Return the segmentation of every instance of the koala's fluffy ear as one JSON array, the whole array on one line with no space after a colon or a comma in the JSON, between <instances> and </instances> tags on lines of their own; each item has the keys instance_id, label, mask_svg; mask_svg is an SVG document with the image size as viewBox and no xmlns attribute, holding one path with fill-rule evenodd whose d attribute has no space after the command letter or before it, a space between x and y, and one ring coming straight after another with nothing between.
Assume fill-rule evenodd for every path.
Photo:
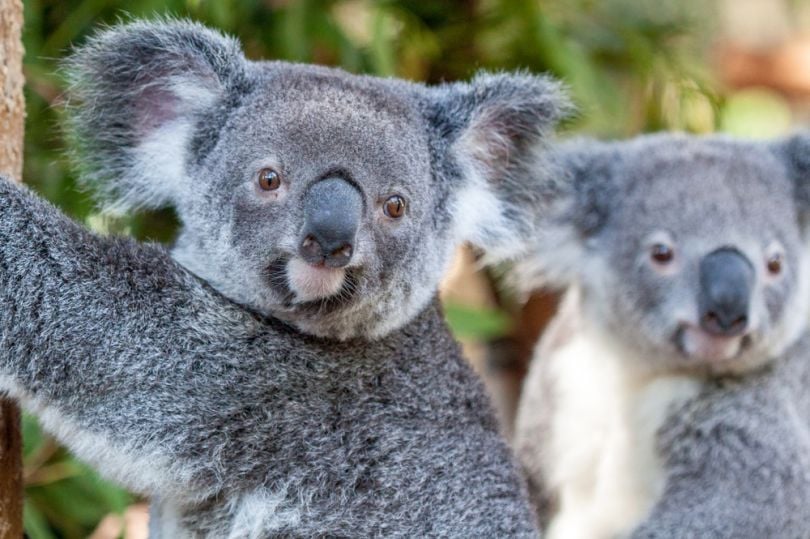
<instances>
[{"instance_id":1,"label":"koala's fluffy ear","mask_svg":"<svg viewBox=\"0 0 810 539\"><path fill-rule=\"evenodd\" d=\"M550 150L547 157L548 174L556 178L556 190L551 193L543 211L535 216L534 229L528 241L529 250L517 260L510 277L519 290L526 291L542 287L563 288L575 283L588 267L588 244L603 228L618 197L619 179L613 170L620 157L610 144L587 139L575 139L558 145Z\"/></svg>"},{"instance_id":2,"label":"koala's fluffy ear","mask_svg":"<svg viewBox=\"0 0 810 539\"><path fill-rule=\"evenodd\" d=\"M155 207L172 204L187 187L188 179L185 170L190 140L197 120L215 107L227 104L228 97L236 95L248 86L247 63L237 42L196 23L180 21L133 22L102 31L75 52L65 65L70 84L68 109L71 131L83 180L92 183L110 210L125 210L134 207Z\"/></svg>"},{"instance_id":3,"label":"koala's fluffy ear","mask_svg":"<svg viewBox=\"0 0 810 539\"><path fill-rule=\"evenodd\" d=\"M794 183L795 197L802 227L806 232L810 227L810 131L805 130L795 134L782 141L777 142L775 148L777 155L786 165L789 175Z\"/></svg>"},{"instance_id":4,"label":"koala's fluffy ear","mask_svg":"<svg viewBox=\"0 0 810 539\"><path fill-rule=\"evenodd\" d=\"M531 217L549 185L543 170L542 155L546 140L559 120L570 113L572 108L560 84L547 77L524 74L480 74L468 83L457 83L440 86L432 90L434 98L431 121L448 143L448 149L466 181L458 198L457 226L461 240L468 241L485 250L492 260L513 257L522 247L520 240L528 231Z\"/></svg>"}]
</instances>

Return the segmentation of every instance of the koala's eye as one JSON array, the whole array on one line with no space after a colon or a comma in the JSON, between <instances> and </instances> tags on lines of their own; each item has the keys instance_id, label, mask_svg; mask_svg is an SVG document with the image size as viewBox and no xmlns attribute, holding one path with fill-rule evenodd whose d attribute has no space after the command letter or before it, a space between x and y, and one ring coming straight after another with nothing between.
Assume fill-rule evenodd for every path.
<instances>
[{"instance_id":1,"label":"koala's eye","mask_svg":"<svg viewBox=\"0 0 810 539\"><path fill-rule=\"evenodd\" d=\"M281 184L281 179L279 174L272 168L263 168L258 175L258 186L264 191L273 191L278 189Z\"/></svg>"},{"instance_id":2,"label":"koala's eye","mask_svg":"<svg viewBox=\"0 0 810 539\"><path fill-rule=\"evenodd\" d=\"M660 264L666 264L672 261L674 254L673 249L669 246L663 243L657 243L652 246L651 253L651 258L656 262Z\"/></svg>"},{"instance_id":3,"label":"koala's eye","mask_svg":"<svg viewBox=\"0 0 810 539\"><path fill-rule=\"evenodd\" d=\"M393 219L399 219L404 215L406 206L404 198L398 195L393 195L385 201L383 208L385 215Z\"/></svg>"},{"instance_id":4,"label":"koala's eye","mask_svg":"<svg viewBox=\"0 0 810 539\"><path fill-rule=\"evenodd\" d=\"M769 272L773 275L778 275L782 270L783 260L783 256L779 253L775 253L770 256L767 261L767 268Z\"/></svg>"}]
</instances>

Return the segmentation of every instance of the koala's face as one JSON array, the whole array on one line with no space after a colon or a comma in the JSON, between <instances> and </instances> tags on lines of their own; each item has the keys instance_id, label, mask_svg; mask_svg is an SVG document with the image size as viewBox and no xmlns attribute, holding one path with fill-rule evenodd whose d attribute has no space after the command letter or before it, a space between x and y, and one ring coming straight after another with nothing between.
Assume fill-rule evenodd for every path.
<instances>
[{"instance_id":1,"label":"koala's face","mask_svg":"<svg viewBox=\"0 0 810 539\"><path fill-rule=\"evenodd\" d=\"M472 82L430 88L401 81L355 76L338 70L276 62L250 62L243 57L236 42L192 23L133 23L101 33L75 55L69 66L73 81L73 125L86 170L84 174L114 208L173 205L184 223L173 253L176 259L231 299L262 313L283 319L312 334L331 337L380 336L406 323L432 298L452 252L464 240L505 257L523 245L515 240L530 228L528 213L518 207L540 202L543 180L527 172L536 162L544 133L567 108L556 85L541 77L525 75L481 75Z\"/></svg>"},{"instance_id":2,"label":"koala's face","mask_svg":"<svg viewBox=\"0 0 810 539\"><path fill-rule=\"evenodd\" d=\"M754 368L781 354L806 326L808 302L808 263L797 203L793 167L778 145L740 142L719 138L694 138L668 135L639 138L635 141L589 146L579 164L578 211L582 241L579 275L584 312L650 368L670 370L700 370L716 373L739 372Z\"/></svg>"},{"instance_id":3,"label":"koala's face","mask_svg":"<svg viewBox=\"0 0 810 539\"><path fill-rule=\"evenodd\" d=\"M234 300L292 322L306 330L322 334L362 328L363 333L380 334L403 323L431 297L455 243L450 188L433 175L428 122L396 94L304 67L295 69L266 67L260 86L228 118L214 147L198 162L190 164L189 171L203 189L178 205L185 227L175 250L176 258Z\"/></svg>"}]
</instances>

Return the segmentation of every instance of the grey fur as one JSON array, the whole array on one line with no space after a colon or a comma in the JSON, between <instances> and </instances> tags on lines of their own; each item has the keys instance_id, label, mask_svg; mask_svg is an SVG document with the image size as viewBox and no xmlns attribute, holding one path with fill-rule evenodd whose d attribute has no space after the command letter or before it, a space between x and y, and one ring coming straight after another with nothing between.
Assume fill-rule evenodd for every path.
<instances>
[{"instance_id":1,"label":"grey fur","mask_svg":"<svg viewBox=\"0 0 810 539\"><path fill-rule=\"evenodd\" d=\"M640 526L631 535L635 538L773 538L800 539L810 536L810 439L810 411L808 353L810 341L806 332L801 339L779 357L772 367L740 379L720 379L703 394L673 415L659 434L659 442L668 470L668 479L662 496Z\"/></svg>"},{"instance_id":2,"label":"grey fur","mask_svg":"<svg viewBox=\"0 0 810 539\"><path fill-rule=\"evenodd\" d=\"M0 387L16 397L79 457L128 487L154 498L153 534L166 537L373 536L532 536L537 533L523 485L482 388L447 330L435 298L439 278L455 246L469 238L485 249L529 226L526 214L515 211L519 191L543 191L523 184L546 132L567 106L554 82L530 75L480 75L472 82L435 87L350 75L336 69L244 60L235 42L190 22L133 23L102 32L71 60L73 123L90 182L117 207L175 204L184 226L173 254L185 269L158 247L94 236L20 188L0 181ZM304 217L300 199L309 184L337 170L362 191L365 205L351 292L304 306L293 305L268 273L276 261L293 257ZM269 160L283 172L286 198L269 203L252 188L255 172ZM396 223L381 218L381 199L392 191L404 192L409 202L407 216ZM462 199L471 192L488 203L486 214ZM151 136L157 142L143 154L143 143Z\"/></svg>"},{"instance_id":3,"label":"grey fur","mask_svg":"<svg viewBox=\"0 0 810 539\"><path fill-rule=\"evenodd\" d=\"M483 249L502 244L516 230L527 230L524 214L513 209L521 193L538 191L523 185L526 167L537 166L535 156L548 129L569 108L557 84L541 76L481 74L472 81L430 88L397 80L350 75L337 69L275 62L245 61L234 42L194 23L176 22L160 24L140 22L101 33L76 53L67 66L73 82L72 124L86 178L111 208L174 204L184 225L174 251L175 258L230 298L260 312L287 320L308 333L343 338L384 334L408 321L427 305L457 243L470 239ZM351 296L348 301L310 302L294 306L281 269L297 250L303 220L302 194L313 182L337 170L362 187L368 210L358 235L355 258L349 267ZM269 164L279 168L289 191L285 201L259 201L251 190L251 182L260 167ZM500 208L486 208L491 215L461 217L482 222L473 226L460 226L456 214L473 210L459 206L463 191L476 188L500 199ZM402 193L408 201L408 215L397 223L378 218L386 195ZM179 155L165 166L159 161L177 137L160 137L160 130L190 126ZM159 154L139 161L140 147L151 136L157 136ZM474 185L471 170L482 171L484 185Z\"/></svg>"},{"instance_id":4,"label":"grey fur","mask_svg":"<svg viewBox=\"0 0 810 539\"><path fill-rule=\"evenodd\" d=\"M670 412L657 434L657 451L664 467L664 491L632 536L640 538L769 537L799 538L810 536L810 378L810 333L807 326L808 294L807 226L810 134L802 133L777 142L753 142L713 136L654 135L623 142L605 143L581 140L562 144L552 159L569 186L561 191L556 210L539 218L533 257L522 263L519 271L524 284L544 282L576 286L581 296L560 315L556 329L541 345L527 382L518 421L518 450L545 521L555 504L544 489L544 442L549 433L556 384L542 360L586 323L605 333L608 343L645 375L680 374L702 381L700 394ZM758 322L748 345L730 360L714 362L686 356L676 343L677 317L696 317L697 269L700 258L720 246L737 248L755 265L756 288L752 310ZM649 238L663 229L674 239L676 273L664 277L649 269ZM769 246L779 242L785 260L781 276L769 279L765 266Z\"/></svg>"}]
</instances>

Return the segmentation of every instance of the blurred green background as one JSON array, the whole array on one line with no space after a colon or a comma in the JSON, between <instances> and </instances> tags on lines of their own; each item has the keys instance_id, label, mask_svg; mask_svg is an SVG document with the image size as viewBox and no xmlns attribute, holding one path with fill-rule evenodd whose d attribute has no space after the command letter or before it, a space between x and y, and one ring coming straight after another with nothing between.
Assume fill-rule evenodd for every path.
<instances>
[{"instance_id":1,"label":"blurred green background","mask_svg":"<svg viewBox=\"0 0 810 539\"><path fill-rule=\"evenodd\" d=\"M55 0L26 0L24 33L27 116L24 181L70 214L98 231L127 233L143 239L170 241L177 222L169 210L116 219L95 213L89 194L78 192L66 156L61 126L63 83L58 73L59 60L97 26L131 18L168 14L193 18L238 36L249 57L338 65L350 71L434 82L467 78L479 69L525 69L550 72L568 82L581 114L566 125L564 130L617 138L665 128L707 133L720 129L743 135L768 136L784 131L801 116L801 101L764 80L762 89L728 83L712 58L724 42L734 41L735 23L728 18L752 2L681 0L459 0L442 2L338 0L175 0L171 1ZM137 499L103 481L71 458L26 417L25 428L26 529L31 538L87 537L106 514L120 513ZM508 330L509 318L499 311L479 312L461 305L449 305L448 316L458 335L490 338ZM774 0L789 24L770 33L786 40L801 30L796 22L806 15L806 2ZM94 537L114 537L117 532L97 532ZM761 17L753 10L749 18Z\"/></svg>"}]
</instances>

